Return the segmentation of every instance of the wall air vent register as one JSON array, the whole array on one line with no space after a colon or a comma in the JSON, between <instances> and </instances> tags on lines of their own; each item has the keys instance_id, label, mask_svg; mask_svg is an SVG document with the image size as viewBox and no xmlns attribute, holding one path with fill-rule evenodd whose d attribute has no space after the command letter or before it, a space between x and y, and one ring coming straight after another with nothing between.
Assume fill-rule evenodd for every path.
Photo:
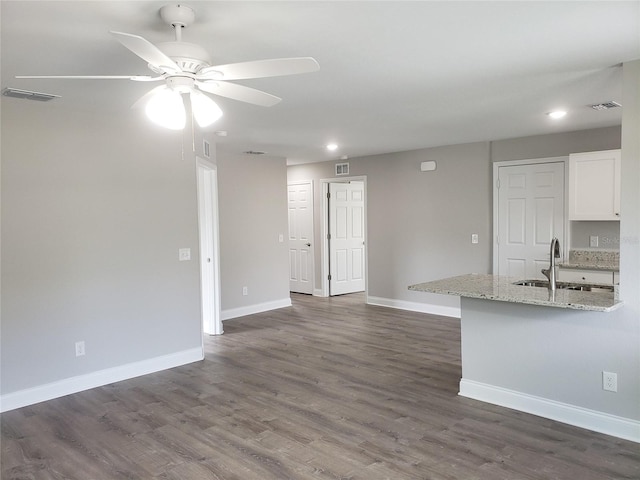
<instances>
[{"instance_id":1,"label":"wall air vent register","mask_svg":"<svg viewBox=\"0 0 640 480\"><path fill-rule=\"evenodd\" d=\"M335 164L335 174L336 176L341 175L348 175L349 173L349 163L337 163L339 164Z\"/></svg>"}]
</instances>

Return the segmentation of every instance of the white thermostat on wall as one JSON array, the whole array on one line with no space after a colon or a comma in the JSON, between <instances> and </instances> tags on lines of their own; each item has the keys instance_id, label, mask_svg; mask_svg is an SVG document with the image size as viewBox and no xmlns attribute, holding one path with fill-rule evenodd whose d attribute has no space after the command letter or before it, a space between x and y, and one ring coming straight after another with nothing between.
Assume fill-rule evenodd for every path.
<instances>
[{"instance_id":1,"label":"white thermostat on wall","mask_svg":"<svg viewBox=\"0 0 640 480\"><path fill-rule=\"evenodd\" d=\"M432 171L436 170L436 162L434 161L424 161L426 162L421 162L420 168L422 172L427 171Z\"/></svg>"}]
</instances>

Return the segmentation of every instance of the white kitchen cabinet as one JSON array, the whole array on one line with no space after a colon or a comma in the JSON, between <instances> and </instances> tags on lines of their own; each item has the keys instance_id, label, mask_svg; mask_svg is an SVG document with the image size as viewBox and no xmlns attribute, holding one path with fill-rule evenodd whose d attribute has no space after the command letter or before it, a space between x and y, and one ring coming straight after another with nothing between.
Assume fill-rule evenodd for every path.
<instances>
[{"instance_id":1,"label":"white kitchen cabinet","mask_svg":"<svg viewBox=\"0 0 640 480\"><path fill-rule=\"evenodd\" d=\"M614 284L614 272L610 271L579 269L563 269L561 268L558 273L558 281L567 282L589 283L600 284L607 284L609 285Z\"/></svg>"},{"instance_id":2,"label":"white kitchen cabinet","mask_svg":"<svg viewBox=\"0 0 640 480\"><path fill-rule=\"evenodd\" d=\"M590 152L571 154L569 158L569 220L601 221L620 220L620 182L621 150L613 150Z\"/></svg>"}]
</instances>

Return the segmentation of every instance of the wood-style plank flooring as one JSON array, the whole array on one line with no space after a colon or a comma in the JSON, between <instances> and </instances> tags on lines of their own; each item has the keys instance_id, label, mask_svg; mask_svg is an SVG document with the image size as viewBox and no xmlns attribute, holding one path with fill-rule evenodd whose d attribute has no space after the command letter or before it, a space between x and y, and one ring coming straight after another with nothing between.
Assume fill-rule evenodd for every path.
<instances>
[{"instance_id":1,"label":"wood-style plank flooring","mask_svg":"<svg viewBox=\"0 0 640 480\"><path fill-rule=\"evenodd\" d=\"M293 294L293 307L227 321L224 336L205 338L206 357L204 361L99 388L2 414L1 479L226 479L230 480L307 479L457 479L517 480L522 479L640 479L640 445L457 396L461 372L459 320L366 305L361 294L326 299Z\"/></svg>"}]
</instances>

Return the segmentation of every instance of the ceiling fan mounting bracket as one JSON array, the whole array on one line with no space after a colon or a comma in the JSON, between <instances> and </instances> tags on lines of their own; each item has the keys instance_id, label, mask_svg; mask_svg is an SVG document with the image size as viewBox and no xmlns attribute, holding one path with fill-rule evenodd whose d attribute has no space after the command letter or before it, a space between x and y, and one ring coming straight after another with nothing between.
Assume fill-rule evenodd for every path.
<instances>
[{"instance_id":1,"label":"ceiling fan mounting bracket","mask_svg":"<svg viewBox=\"0 0 640 480\"><path fill-rule=\"evenodd\" d=\"M195 21L195 13L193 9L187 5L177 4L169 4L161 7L160 12L161 17L168 25L175 27L187 27ZM176 32L180 30L176 28Z\"/></svg>"}]
</instances>

